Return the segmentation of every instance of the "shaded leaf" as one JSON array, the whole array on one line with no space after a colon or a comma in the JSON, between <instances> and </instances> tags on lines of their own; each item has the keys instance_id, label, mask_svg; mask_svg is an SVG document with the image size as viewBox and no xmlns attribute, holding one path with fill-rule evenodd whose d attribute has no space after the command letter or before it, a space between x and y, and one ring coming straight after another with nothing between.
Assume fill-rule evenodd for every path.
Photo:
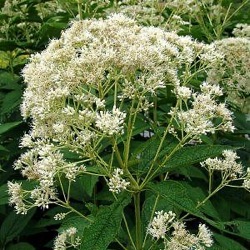
<instances>
[{"instance_id":1,"label":"shaded leaf","mask_svg":"<svg viewBox=\"0 0 250 250\"><path fill-rule=\"evenodd\" d=\"M123 211L124 207L130 203L130 197L126 197L118 200L111 205L100 208L100 209L95 218L93 223L87 228L85 230L82 239L81 250L91 249L94 250L106 250L108 246L113 240L118 231L121 223Z\"/></svg>"},{"instance_id":2,"label":"shaded leaf","mask_svg":"<svg viewBox=\"0 0 250 250\"><path fill-rule=\"evenodd\" d=\"M35 250L35 248L30 244L26 242L20 242L16 244L13 244L7 247L6 250Z\"/></svg>"},{"instance_id":3,"label":"shaded leaf","mask_svg":"<svg viewBox=\"0 0 250 250\"><path fill-rule=\"evenodd\" d=\"M237 242L228 237L215 233L213 233L213 235L215 243L210 249L213 250L247 250L247 249Z\"/></svg>"},{"instance_id":4,"label":"shaded leaf","mask_svg":"<svg viewBox=\"0 0 250 250\"><path fill-rule=\"evenodd\" d=\"M20 88L20 85L16 83L20 80L19 76L16 75L8 72L1 72L0 75L0 83L1 89L12 90ZM0 59L1 57L0 61L2 59L0 53Z\"/></svg>"},{"instance_id":5,"label":"shaded leaf","mask_svg":"<svg viewBox=\"0 0 250 250\"><path fill-rule=\"evenodd\" d=\"M17 122L12 122L8 123L0 124L0 134L2 134L9 131L10 130L16 127L22 123L22 121L15 121Z\"/></svg>"},{"instance_id":6,"label":"shaded leaf","mask_svg":"<svg viewBox=\"0 0 250 250\"><path fill-rule=\"evenodd\" d=\"M7 185L8 184L5 184L1 186L0 189L0 205L8 204L9 196L7 190L8 190Z\"/></svg>"},{"instance_id":7,"label":"shaded leaf","mask_svg":"<svg viewBox=\"0 0 250 250\"><path fill-rule=\"evenodd\" d=\"M1 107L0 112L1 110L1 114L5 114L10 112L14 109L20 105L21 101L22 94L22 90L20 89L16 89L6 94L2 101Z\"/></svg>"},{"instance_id":8,"label":"shaded leaf","mask_svg":"<svg viewBox=\"0 0 250 250\"><path fill-rule=\"evenodd\" d=\"M227 230L232 233L244 238L250 240L250 221L236 220L233 221L225 223L226 227L227 225Z\"/></svg>"},{"instance_id":9,"label":"shaded leaf","mask_svg":"<svg viewBox=\"0 0 250 250\"><path fill-rule=\"evenodd\" d=\"M25 228L32 217L35 211L36 210L30 210L28 214L24 215L17 214L13 211L10 213L8 215L3 222L0 229L0 241L2 244L3 245L7 243L12 240L22 232L24 228Z\"/></svg>"}]
</instances>

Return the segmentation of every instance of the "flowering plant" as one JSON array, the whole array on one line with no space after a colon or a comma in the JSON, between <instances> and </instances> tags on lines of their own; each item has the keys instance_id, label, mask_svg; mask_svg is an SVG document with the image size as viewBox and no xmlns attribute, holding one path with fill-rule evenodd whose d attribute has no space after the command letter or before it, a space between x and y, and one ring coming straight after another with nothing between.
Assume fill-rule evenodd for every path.
<instances>
[{"instance_id":1,"label":"flowering plant","mask_svg":"<svg viewBox=\"0 0 250 250\"><path fill-rule=\"evenodd\" d=\"M214 239L209 228L213 231L220 230L228 234L232 233L220 218L212 199L223 187L240 187L246 190L250 189L249 169L244 168L232 146L208 143L210 136L234 132L233 114L228 108L222 86L225 81L224 74L216 83L212 79L217 69L231 67L219 48L219 43L206 44L196 41L188 36L181 36L176 33L158 27L144 26L123 14L114 14L102 19L91 19L72 22L70 27L64 31L59 39L52 39L45 50L32 56L22 73L27 86L23 96L21 112L24 119L30 120L31 130L23 136L20 146L27 149L14 164L14 168L19 170L28 181L25 188L21 182L8 182L10 201L18 214L27 214L30 209L37 207L54 211L54 219L62 222L58 236L54 242L54 249L65 249L71 247L78 249L106 249L110 246L116 249L204 249L212 247ZM249 40L245 39L246 46L249 50Z\"/></svg>"}]
</instances>

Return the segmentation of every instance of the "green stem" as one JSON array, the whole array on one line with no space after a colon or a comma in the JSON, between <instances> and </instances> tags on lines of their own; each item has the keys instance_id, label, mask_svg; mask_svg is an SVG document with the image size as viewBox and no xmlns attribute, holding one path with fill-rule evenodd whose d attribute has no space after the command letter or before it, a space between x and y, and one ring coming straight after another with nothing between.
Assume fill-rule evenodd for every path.
<instances>
[{"instance_id":1,"label":"green stem","mask_svg":"<svg viewBox=\"0 0 250 250\"><path fill-rule=\"evenodd\" d=\"M125 224L126 229L131 243L134 249L137 250L137 249L134 242L130 232L130 228L129 227L125 216L123 212L123 220Z\"/></svg>"},{"instance_id":2,"label":"green stem","mask_svg":"<svg viewBox=\"0 0 250 250\"><path fill-rule=\"evenodd\" d=\"M67 201L67 199L64 189L61 179L59 173L56 175L58 175L58 179L60 184L60 186L64 199L66 203Z\"/></svg>"},{"instance_id":3,"label":"green stem","mask_svg":"<svg viewBox=\"0 0 250 250\"><path fill-rule=\"evenodd\" d=\"M127 248L120 242L118 238L115 238L116 242L120 245L122 249L126 250Z\"/></svg>"},{"instance_id":4,"label":"green stem","mask_svg":"<svg viewBox=\"0 0 250 250\"><path fill-rule=\"evenodd\" d=\"M148 181L150 181L153 177L159 170L161 168L162 168L175 152L179 150L182 146L187 138L187 136L183 138L183 140L181 140L171 152L171 153L167 155L161 164L152 172L151 173L152 169L153 168L151 168L146 177L140 186L140 190L141 189L146 185Z\"/></svg>"},{"instance_id":5,"label":"green stem","mask_svg":"<svg viewBox=\"0 0 250 250\"><path fill-rule=\"evenodd\" d=\"M135 211L135 215L136 231L136 248L137 250L141 250L142 248L142 235L141 222L140 205L140 192L138 192L134 194L134 199Z\"/></svg>"},{"instance_id":6,"label":"green stem","mask_svg":"<svg viewBox=\"0 0 250 250\"><path fill-rule=\"evenodd\" d=\"M210 195L212 192L212 175L213 173L210 169L209 172L209 190L208 191Z\"/></svg>"},{"instance_id":7,"label":"green stem","mask_svg":"<svg viewBox=\"0 0 250 250\"><path fill-rule=\"evenodd\" d=\"M170 120L168 125L165 130L160 142L159 147L158 145L157 151L151 164L148 171L146 176L142 183L141 182L140 188L143 188L146 184L148 180L148 179L150 176L155 164L163 145L165 139L169 131L169 129L172 124L172 122L175 116L175 114L173 114ZM176 104L174 113L178 112L177 111L177 109L179 105L179 101L177 101L177 104Z\"/></svg>"},{"instance_id":8,"label":"green stem","mask_svg":"<svg viewBox=\"0 0 250 250\"><path fill-rule=\"evenodd\" d=\"M215 192L216 193L225 186L224 183L222 183L212 192L201 202L195 207L198 208L206 203L206 201L210 199L214 194L215 196Z\"/></svg>"},{"instance_id":9,"label":"green stem","mask_svg":"<svg viewBox=\"0 0 250 250\"><path fill-rule=\"evenodd\" d=\"M71 182L70 180L68 184L67 197L67 201L65 202L69 203L70 196L71 186Z\"/></svg>"},{"instance_id":10,"label":"green stem","mask_svg":"<svg viewBox=\"0 0 250 250\"><path fill-rule=\"evenodd\" d=\"M114 138L111 138L111 140L115 153L117 159L120 166L124 171L124 174L127 175L132 185L132 188L136 190L138 190L138 184L132 175L125 166L125 165L121 157L116 141Z\"/></svg>"},{"instance_id":11,"label":"green stem","mask_svg":"<svg viewBox=\"0 0 250 250\"><path fill-rule=\"evenodd\" d=\"M151 214L150 218L150 222L151 222L154 216L154 215L158 201L160 197L160 195L158 194L155 200L155 201ZM145 235L142 247L142 249L144 249L146 242L148 234L147 232L146 235Z\"/></svg>"},{"instance_id":12,"label":"green stem","mask_svg":"<svg viewBox=\"0 0 250 250\"><path fill-rule=\"evenodd\" d=\"M133 99L129 114L128 126L127 129L127 139L125 143L124 154L124 166L127 170L128 166L128 162L130 149L130 146L134 124L135 123L137 110L138 110L139 102L137 107L135 111L134 108L135 100Z\"/></svg>"},{"instance_id":13,"label":"green stem","mask_svg":"<svg viewBox=\"0 0 250 250\"><path fill-rule=\"evenodd\" d=\"M69 203L66 203L58 199L57 198L58 203L56 203L60 206L68 209L72 212L76 213L76 214L90 222L93 222L93 220L85 216L77 210L75 209L71 206L70 205Z\"/></svg>"},{"instance_id":14,"label":"green stem","mask_svg":"<svg viewBox=\"0 0 250 250\"><path fill-rule=\"evenodd\" d=\"M78 9L79 19L82 20L83 20L82 7L82 5L81 0L79 0L77 1Z\"/></svg>"}]
</instances>

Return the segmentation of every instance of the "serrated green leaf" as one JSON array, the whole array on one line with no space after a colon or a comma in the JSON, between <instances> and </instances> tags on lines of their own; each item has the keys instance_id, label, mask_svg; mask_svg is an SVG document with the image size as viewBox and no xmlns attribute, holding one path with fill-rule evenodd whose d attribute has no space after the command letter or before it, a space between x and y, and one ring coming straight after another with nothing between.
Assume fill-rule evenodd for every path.
<instances>
[{"instance_id":1,"label":"serrated green leaf","mask_svg":"<svg viewBox=\"0 0 250 250\"><path fill-rule=\"evenodd\" d=\"M0 134L2 134L9 131L10 130L16 127L22 123L23 123L22 121L18 121L16 122L12 122L8 123L0 124Z\"/></svg>"},{"instance_id":2,"label":"serrated green leaf","mask_svg":"<svg viewBox=\"0 0 250 250\"><path fill-rule=\"evenodd\" d=\"M202 169L199 167L194 166L190 165L191 166L188 166L184 168L181 167L176 170L178 173L179 174L183 175L189 178L190 179L194 178L201 179L207 182L208 178L206 174L204 173L203 169Z\"/></svg>"},{"instance_id":3,"label":"serrated green leaf","mask_svg":"<svg viewBox=\"0 0 250 250\"><path fill-rule=\"evenodd\" d=\"M219 216L217 212L213 206L209 201L202 206L198 207L197 205L203 200L204 200L205 196L199 188L194 188L188 187L188 185L183 182L180 182L169 180L154 184L149 184L148 187L150 189L158 195L160 195L161 199L165 199L168 203L181 210L191 214L202 219L213 226L221 230L224 230L224 224L219 220ZM210 219L211 217L216 219L215 221ZM205 216L208 215L209 217Z\"/></svg>"},{"instance_id":4,"label":"serrated green leaf","mask_svg":"<svg viewBox=\"0 0 250 250\"><path fill-rule=\"evenodd\" d=\"M15 237L19 235L27 225L30 220L32 217L35 211L36 210L32 210L27 213L29 214L23 215L17 214L13 211L10 213L8 215L3 222L0 229L0 242L3 246L4 245L15 238Z\"/></svg>"},{"instance_id":5,"label":"serrated green leaf","mask_svg":"<svg viewBox=\"0 0 250 250\"><path fill-rule=\"evenodd\" d=\"M190 199L192 199L197 205L201 203L207 197L206 195L200 187L196 186L192 186L186 182L177 182L180 184L184 187ZM202 213L207 215L216 220L220 220L219 214L213 205L210 200L207 200L205 204L201 206L199 206L199 209Z\"/></svg>"},{"instance_id":6,"label":"serrated green leaf","mask_svg":"<svg viewBox=\"0 0 250 250\"><path fill-rule=\"evenodd\" d=\"M137 147L132 150L134 151L131 150L132 155L128 164L130 167L133 166L133 170L138 174L142 174L147 172L157 152L158 148L160 144L160 140L159 136L155 135L149 139L145 142L138 144ZM168 139L164 141L162 145L162 149L159 153L156 163L157 167L161 161L163 157L173 150L178 143L177 142L177 141L171 138L168 138Z\"/></svg>"},{"instance_id":7,"label":"serrated green leaf","mask_svg":"<svg viewBox=\"0 0 250 250\"><path fill-rule=\"evenodd\" d=\"M111 205L100 208L100 209L95 218L93 223L87 228L85 230L82 239L81 250L91 249L94 250L106 250L108 246L114 239L119 229L121 223L123 211L124 207L130 203L130 197L127 196L122 199L118 200Z\"/></svg>"},{"instance_id":8,"label":"serrated green leaf","mask_svg":"<svg viewBox=\"0 0 250 250\"><path fill-rule=\"evenodd\" d=\"M83 235L84 231L84 229L88 226L90 222L88 221L84 218L80 216L75 216L75 215L73 216L67 216L62 222L62 224L58 230L59 234L60 233L65 230L66 230L71 227L75 227L77 230L77 234L79 235Z\"/></svg>"},{"instance_id":9,"label":"serrated green leaf","mask_svg":"<svg viewBox=\"0 0 250 250\"><path fill-rule=\"evenodd\" d=\"M233 147L225 145L197 145L195 146L191 146L182 148L175 153L167 162L165 166L166 169L163 168L162 171L166 171L167 170L169 171L177 168L189 166L196 163L206 160L208 158L212 158L217 156L221 154L224 150L229 149L234 149Z\"/></svg>"},{"instance_id":10,"label":"serrated green leaf","mask_svg":"<svg viewBox=\"0 0 250 250\"><path fill-rule=\"evenodd\" d=\"M33 246L30 244L26 242L18 242L20 243L10 245L5 249L8 250L35 250L34 246Z\"/></svg>"},{"instance_id":11,"label":"serrated green leaf","mask_svg":"<svg viewBox=\"0 0 250 250\"><path fill-rule=\"evenodd\" d=\"M179 182L175 181L167 180L169 181L163 181L159 183L155 184L149 184L147 187L151 189L153 191L158 195L159 195L165 199L171 204L175 207L176 207L185 211L192 214L196 215L200 217L204 217L201 211L196 208L198 204L197 202L196 202L190 197L189 192L186 187Z\"/></svg>"}]
</instances>

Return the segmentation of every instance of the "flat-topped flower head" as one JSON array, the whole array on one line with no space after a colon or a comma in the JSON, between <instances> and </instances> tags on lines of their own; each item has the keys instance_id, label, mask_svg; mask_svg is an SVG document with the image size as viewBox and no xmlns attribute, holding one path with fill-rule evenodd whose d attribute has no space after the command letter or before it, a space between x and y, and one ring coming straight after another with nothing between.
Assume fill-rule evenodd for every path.
<instances>
[{"instance_id":1,"label":"flat-topped flower head","mask_svg":"<svg viewBox=\"0 0 250 250\"><path fill-rule=\"evenodd\" d=\"M191 100L192 109L185 112L180 111L177 118L185 124L185 132L199 135L213 132L217 129L211 121L215 112L219 113L223 120L224 131L230 130L231 121L226 109L221 106L219 111L213 98L221 93L217 85L212 88L204 85L201 94L195 93L192 88L187 87L194 67L199 59L199 71L201 72L215 64L220 58L210 46L194 41L190 36L179 36L174 32L167 32L163 29L151 26L147 27L140 25L134 20L122 14L114 14L105 19L91 19L72 22L70 27L62 32L61 38L51 40L46 49L40 53L34 54L22 72L27 87L24 93L21 111L23 118L31 120L31 130L22 138L20 146L29 149L15 162L15 169L19 169L24 177L35 182L36 186L33 191L29 191L27 195L34 205L43 208L48 208L49 204L54 203L61 188L58 179L62 178L70 183L77 181L77 177L85 172L86 168L82 163L95 163L102 166L105 161L97 162L100 158L99 151L109 141L114 141L118 138L123 140L131 125L133 112L142 113L143 117L154 105L152 100L168 87L176 89L172 92L178 100L187 101ZM122 178L122 169L115 170L113 174L109 172L113 167L108 171L104 171L108 179L109 189L113 192L118 193L129 186L129 182ZM79 162L66 157L65 151L75 154Z\"/></svg>"}]
</instances>

